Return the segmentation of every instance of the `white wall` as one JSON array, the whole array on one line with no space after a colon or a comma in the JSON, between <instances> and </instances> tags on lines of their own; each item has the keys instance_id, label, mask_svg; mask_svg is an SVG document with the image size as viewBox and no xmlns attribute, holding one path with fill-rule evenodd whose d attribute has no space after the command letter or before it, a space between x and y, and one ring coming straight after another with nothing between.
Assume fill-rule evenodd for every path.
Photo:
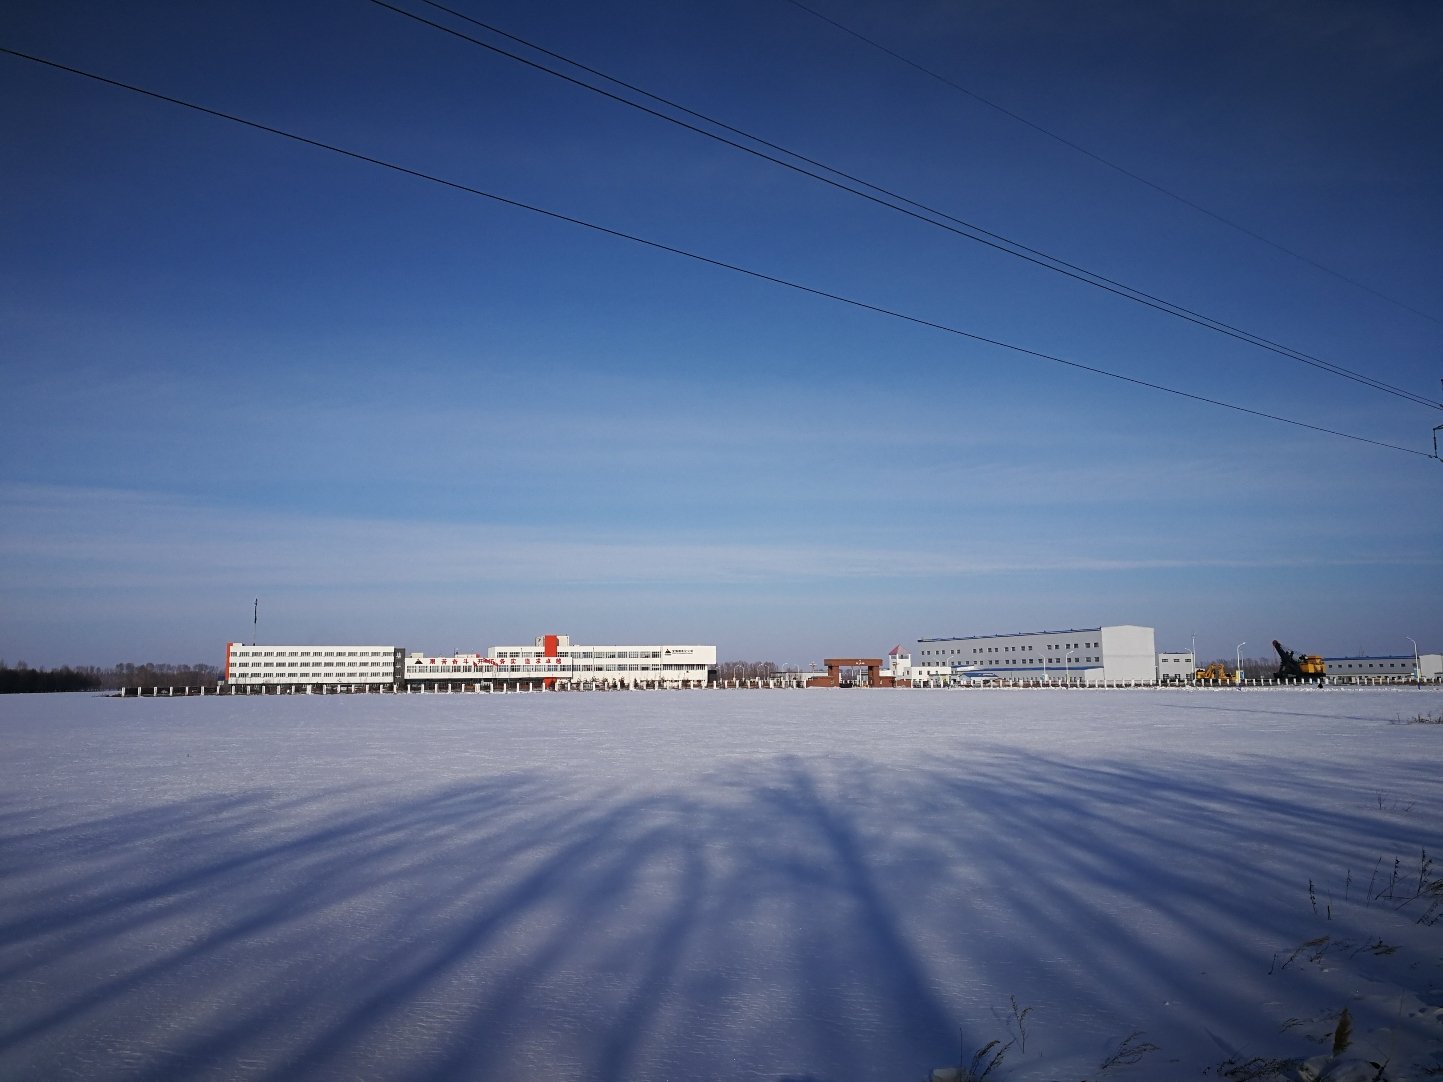
<instances>
[{"instance_id":1,"label":"white wall","mask_svg":"<svg viewBox=\"0 0 1443 1082\"><path fill-rule=\"evenodd\" d=\"M1156 654L1154 628L1135 625L1115 625L1101 628L1104 664L1104 680L1150 682L1156 680Z\"/></svg>"},{"instance_id":2,"label":"white wall","mask_svg":"<svg viewBox=\"0 0 1443 1082\"><path fill-rule=\"evenodd\" d=\"M1159 681L1167 678L1180 679L1192 679L1197 669L1195 655L1190 651L1164 651L1157 654L1156 674Z\"/></svg>"}]
</instances>

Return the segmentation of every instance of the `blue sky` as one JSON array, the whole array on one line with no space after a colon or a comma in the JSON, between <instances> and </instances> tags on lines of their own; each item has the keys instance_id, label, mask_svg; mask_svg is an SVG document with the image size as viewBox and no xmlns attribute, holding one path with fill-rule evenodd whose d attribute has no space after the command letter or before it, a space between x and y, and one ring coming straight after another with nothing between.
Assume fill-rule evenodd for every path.
<instances>
[{"instance_id":1,"label":"blue sky","mask_svg":"<svg viewBox=\"0 0 1443 1082\"><path fill-rule=\"evenodd\" d=\"M801 663L922 637L1135 622L1157 627L1159 647L1263 654L1270 638L1318 652L1443 650L1443 466L1425 457L1312 432L1125 384L772 285L323 152L2 55L0 109L5 135L0 313L0 657L37 664L217 659L227 639L249 638L253 597L270 641L385 641L425 650L474 649L560 630L581 641L716 641L722 655ZM861 43L783 0L719 5L467 4L471 16L818 160L1109 277L1437 401L1442 310L1443 14L1430 5L1339 3L1109 5L815 1L816 9L1017 114L1374 291L1364 290L1143 186ZM20 1L0 16L0 44L713 258L1128 376L1426 453L1439 413L1102 293L669 125L358 0L212 6Z\"/></svg>"}]
</instances>

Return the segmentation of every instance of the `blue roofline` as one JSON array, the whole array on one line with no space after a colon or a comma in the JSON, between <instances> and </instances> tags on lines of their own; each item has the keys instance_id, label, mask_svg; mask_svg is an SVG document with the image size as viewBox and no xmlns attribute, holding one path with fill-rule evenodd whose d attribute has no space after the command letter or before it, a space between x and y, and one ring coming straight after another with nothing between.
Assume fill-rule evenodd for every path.
<instances>
[{"instance_id":1,"label":"blue roofline","mask_svg":"<svg viewBox=\"0 0 1443 1082\"><path fill-rule=\"evenodd\" d=\"M987 639L1026 637L1041 635L1071 634L1083 632L1101 632L1101 627L1090 628L1074 628L1027 632L1006 633L986 635L958 636L933 638L919 638L916 642L925 643Z\"/></svg>"},{"instance_id":2,"label":"blue roofline","mask_svg":"<svg viewBox=\"0 0 1443 1082\"><path fill-rule=\"evenodd\" d=\"M1099 663L1085 663L1069 664L1060 663L1053 665L1031 665L1011 667L958 668L950 669L951 675L964 676L984 675L1007 676L1030 672L1081 672L1102 670L1105 666ZM933 666L913 666L918 669L943 668L943 665Z\"/></svg>"},{"instance_id":3,"label":"blue roofline","mask_svg":"<svg viewBox=\"0 0 1443 1082\"><path fill-rule=\"evenodd\" d=\"M1415 655L1410 653L1403 655L1363 655L1351 656L1347 655L1325 656L1323 661L1405 661L1411 663L1415 660Z\"/></svg>"}]
</instances>

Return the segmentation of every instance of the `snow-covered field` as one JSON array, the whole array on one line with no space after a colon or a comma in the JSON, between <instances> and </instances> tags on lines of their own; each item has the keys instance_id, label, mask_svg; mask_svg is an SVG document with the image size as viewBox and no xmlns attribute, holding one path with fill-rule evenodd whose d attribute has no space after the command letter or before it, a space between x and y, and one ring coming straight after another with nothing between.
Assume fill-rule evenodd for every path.
<instances>
[{"instance_id":1,"label":"snow-covered field","mask_svg":"<svg viewBox=\"0 0 1443 1082\"><path fill-rule=\"evenodd\" d=\"M1443 923L1418 923L1443 903L1417 891L1443 878L1443 726L1394 723L1443 708L1443 692L1410 690L1202 691L786 691L127 700L55 695L0 699L0 1078L647 1080L734 1079L914 1082L992 1040L1014 1041L990 1081L1308 1077L1264 1074L1261 1061L1292 1057L1328 1065L1340 1010L1348 1008L1353 1038L1328 1078L1393 1080L1422 1079L1443 1069ZM1101 1066L1125 1045L1139 1060Z\"/></svg>"}]
</instances>

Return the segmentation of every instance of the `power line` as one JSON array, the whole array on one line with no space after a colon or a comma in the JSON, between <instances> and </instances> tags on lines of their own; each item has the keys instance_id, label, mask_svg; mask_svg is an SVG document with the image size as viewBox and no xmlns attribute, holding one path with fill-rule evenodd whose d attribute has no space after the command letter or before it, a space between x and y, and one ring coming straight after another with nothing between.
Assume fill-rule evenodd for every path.
<instances>
[{"instance_id":1,"label":"power line","mask_svg":"<svg viewBox=\"0 0 1443 1082\"><path fill-rule=\"evenodd\" d=\"M742 266L528 203L216 109L0 45L1 53L275 136L467 194L703 264L905 322L1145 388L1316 432L1425 458L1433 458L1425 452L1265 412L1137 378L1021 346Z\"/></svg>"},{"instance_id":2,"label":"power line","mask_svg":"<svg viewBox=\"0 0 1443 1082\"><path fill-rule=\"evenodd\" d=\"M1348 368L1276 342L1056 257L847 173L619 79L474 18L434 0L419 0L428 6L684 114L834 175L829 177L668 114L382 0L368 0L379 7L619 103L932 226L1163 313L1332 374L1433 409L1443 408L1440 403ZM853 183L871 191L857 190Z\"/></svg>"},{"instance_id":3,"label":"power line","mask_svg":"<svg viewBox=\"0 0 1443 1082\"><path fill-rule=\"evenodd\" d=\"M1443 324L1443 319L1417 308L1265 236L1115 162L1047 128L891 49L875 40L797 0L786 0L792 5L850 36L987 107L1117 172L1226 226L1312 267L1402 309L1436 324Z\"/></svg>"}]
</instances>

